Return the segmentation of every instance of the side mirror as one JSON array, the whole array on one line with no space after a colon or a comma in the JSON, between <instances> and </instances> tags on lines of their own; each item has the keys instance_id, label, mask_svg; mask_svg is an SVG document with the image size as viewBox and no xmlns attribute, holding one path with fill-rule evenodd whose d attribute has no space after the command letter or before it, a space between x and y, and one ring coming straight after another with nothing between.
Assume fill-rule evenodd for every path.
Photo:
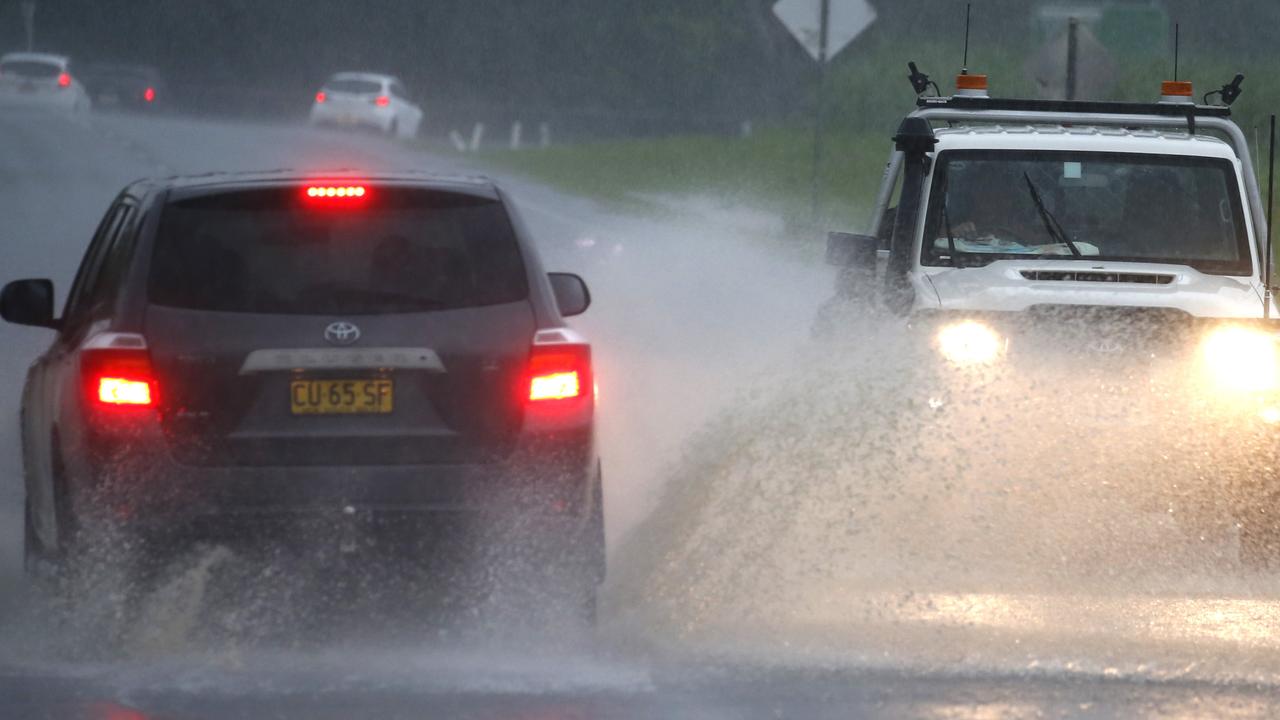
<instances>
[{"instance_id":1,"label":"side mirror","mask_svg":"<svg viewBox=\"0 0 1280 720\"><path fill-rule=\"evenodd\" d=\"M588 287L581 277L570 273L548 273L549 277L560 314L565 317L569 317L581 314L587 310L591 303L591 297Z\"/></svg>"},{"instance_id":2,"label":"side mirror","mask_svg":"<svg viewBox=\"0 0 1280 720\"><path fill-rule=\"evenodd\" d=\"M54 287L51 280L43 279L26 279L9 282L0 294L0 317L11 323L50 328L56 328L58 324L54 317Z\"/></svg>"},{"instance_id":3,"label":"side mirror","mask_svg":"<svg viewBox=\"0 0 1280 720\"><path fill-rule=\"evenodd\" d=\"M873 236L841 232L829 232L827 245L826 260L828 264L865 270L875 272L879 239Z\"/></svg>"}]
</instances>

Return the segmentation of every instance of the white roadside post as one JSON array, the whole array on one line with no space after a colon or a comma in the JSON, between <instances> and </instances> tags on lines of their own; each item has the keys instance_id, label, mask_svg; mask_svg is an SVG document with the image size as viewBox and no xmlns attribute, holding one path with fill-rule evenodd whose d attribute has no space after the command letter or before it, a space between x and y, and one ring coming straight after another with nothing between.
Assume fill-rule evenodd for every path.
<instances>
[{"instance_id":1,"label":"white roadside post","mask_svg":"<svg viewBox=\"0 0 1280 720\"><path fill-rule=\"evenodd\" d=\"M468 149L466 141L460 133L456 130L450 130L449 137L456 149L460 152L464 152Z\"/></svg>"},{"instance_id":2,"label":"white roadside post","mask_svg":"<svg viewBox=\"0 0 1280 720\"><path fill-rule=\"evenodd\" d=\"M510 142L510 150L519 150L521 145L522 135L522 123L518 120L513 122L511 129Z\"/></svg>"},{"instance_id":3,"label":"white roadside post","mask_svg":"<svg viewBox=\"0 0 1280 720\"><path fill-rule=\"evenodd\" d=\"M822 148L822 126L826 89L826 67L828 62L874 22L877 16L874 9L867 0L778 0L773 6L773 13L818 64L818 71L814 123L813 155L811 185L812 201L812 220L817 223L819 210L820 168Z\"/></svg>"},{"instance_id":4,"label":"white roadside post","mask_svg":"<svg viewBox=\"0 0 1280 720\"><path fill-rule=\"evenodd\" d=\"M477 122L474 126L470 142L470 151L477 151L480 147L484 135L485 127L484 123Z\"/></svg>"},{"instance_id":5,"label":"white roadside post","mask_svg":"<svg viewBox=\"0 0 1280 720\"><path fill-rule=\"evenodd\" d=\"M34 51L36 2L33 0L24 0L21 6L21 10L24 23L26 42L26 50L30 52Z\"/></svg>"},{"instance_id":6,"label":"white roadside post","mask_svg":"<svg viewBox=\"0 0 1280 720\"><path fill-rule=\"evenodd\" d=\"M549 123L545 122L541 122L539 128L539 134L540 138L539 141L540 147L545 148L549 147L551 143L551 132Z\"/></svg>"}]
</instances>

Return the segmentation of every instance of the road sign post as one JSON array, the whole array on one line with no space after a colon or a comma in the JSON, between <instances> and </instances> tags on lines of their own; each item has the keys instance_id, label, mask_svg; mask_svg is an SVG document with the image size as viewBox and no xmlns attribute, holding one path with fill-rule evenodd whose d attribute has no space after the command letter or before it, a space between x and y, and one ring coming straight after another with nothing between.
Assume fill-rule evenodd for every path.
<instances>
[{"instance_id":1,"label":"road sign post","mask_svg":"<svg viewBox=\"0 0 1280 720\"><path fill-rule=\"evenodd\" d=\"M817 223L820 211L822 149L827 88L827 66L829 61L875 21L876 15L874 8L865 0L778 0L772 7L776 16L817 63L811 191L811 214L813 222Z\"/></svg>"},{"instance_id":2,"label":"road sign post","mask_svg":"<svg viewBox=\"0 0 1280 720\"><path fill-rule=\"evenodd\" d=\"M827 52L830 12L830 0L820 0L818 71L814 124L813 157L811 169L811 221L817 224L820 208L820 174L823 124L825 108Z\"/></svg>"},{"instance_id":3,"label":"road sign post","mask_svg":"<svg viewBox=\"0 0 1280 720\"><path fill-rule=\"evenodd\" d=\"M35 20L36 4L34 0L24 0L21 5L21 9L23 17L26 39L26 49L29 53L34 50L35 29Z\"/></svg>"}]
</instances>

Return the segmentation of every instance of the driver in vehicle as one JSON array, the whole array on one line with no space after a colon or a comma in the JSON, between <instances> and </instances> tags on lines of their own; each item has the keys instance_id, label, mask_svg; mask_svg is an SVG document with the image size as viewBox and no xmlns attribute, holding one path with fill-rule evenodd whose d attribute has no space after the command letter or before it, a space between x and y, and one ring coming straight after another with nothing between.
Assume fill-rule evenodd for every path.
<instances>
[{"instance_id":1,"label":"driver in vehicle","mask_svg":"<svg viewBox=\"0 0 1280 720\"><path fill-rule=\"evenodd\" d=\"M987 161L961 161L948 168L940 184L944 204L934 246L943 252L953 245L958 253L995 253L1041 255L1099 255L1098 248L1090 243L1075 241L1069 244L1070 234L1060 238L1060 221L1048 200L1050 188L1022 165Z\"/></svg>"},{"instance_id":2,"label":"driver in vehicle","mask_svg":"<svg viewBox=\"0 0 1280 720\"><path fill-rule=\"evenodd\" d=\"M963 184L955 183L949 193L947 212L955 215L951 231L952 237L973 240L991 239L1028 245L1039 244L1047 238L1044 226L1034 215L1035 211L1026 195L1026 187L1014 183L1005 173L979 165L972 171L968 172Z\"/></svg>"}]
</instances>

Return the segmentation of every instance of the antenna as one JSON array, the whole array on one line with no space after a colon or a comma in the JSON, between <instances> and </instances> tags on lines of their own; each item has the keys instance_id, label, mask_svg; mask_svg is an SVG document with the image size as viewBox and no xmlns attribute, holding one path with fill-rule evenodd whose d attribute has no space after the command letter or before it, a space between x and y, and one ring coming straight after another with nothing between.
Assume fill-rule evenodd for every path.
<instances>
[{"instance_id":1,"label":"antenna","mask_svg":"<svg viewBox=\"0 0 1280 720\"><path fill-rule=\"evenodd\" d=\"M1273 233L1274 184L1275 174L1275 150L1276 114L1271 114L1270 119L1270 138L1269 159L1267 221L1266 256L1264 260L1264 309L1264 319L1270 319L1270 307L1272 299Z\"/></svg>"},{"instance_id":2,"label":"antenna","mask_svg":"<svg viewBox=\"0 0 1280 720\"><path fill-rule=\"evenodd\" d=\"M1179 35L1180 31L1179 23L1175 23L1174 61L1173 68L1173 80L1177 82L1178 78L1179 43L1180 39Z\"/></svg>"},{"instance_id":3,"label":"antenna","mask_svg":"<svg viewBox=\"0 0 1280 720\"><path fill-rule=\"evenodd\" d=\"M964 39L964 47L963 60L961 74L967 74L967 62L969 46L970 26L971 3L966 3L966 19Z\"/></svg>"}]
</instances>

